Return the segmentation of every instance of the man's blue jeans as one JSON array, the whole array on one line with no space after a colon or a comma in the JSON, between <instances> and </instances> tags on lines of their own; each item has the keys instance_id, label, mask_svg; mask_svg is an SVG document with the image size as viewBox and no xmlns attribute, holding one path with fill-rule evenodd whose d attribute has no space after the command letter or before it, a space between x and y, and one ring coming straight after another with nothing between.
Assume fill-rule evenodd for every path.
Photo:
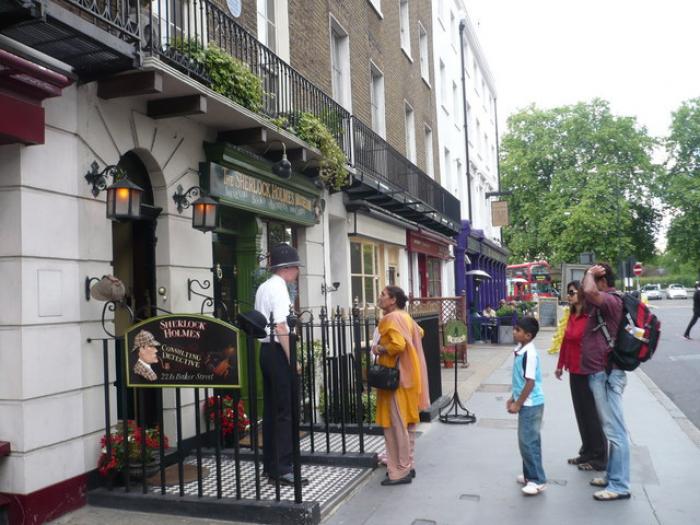
<instances>
[{"instance_id":1,"label":"man's blue jeans","mask_svg":"<svg viewBox=\"0 0 700 525\"><path fill-rule=\"evenodd\" d=\"M526 480L541 484L547 482L542 463L541 442L541 435L540 433L544 408L544 404L535 406L522 406L518 414L518 435L519 447L523 463L523 474Z\"/></svg>"},{"instance_id":2,"label":"man's blue jeans","mask_svg":"<svg viewBox=\"0 0 700 525\"><path fill-rule=\"evenodd\" d=\"M600 420L606 437L610 445L610 450L607 470L608 490L620 494L626 494L630 492L630 446L629 437L624 420L622 398L627 381L624 370L614 369L608 375L605 371L589 375L589 385L594 397Z\"/></svg>"}]
</instances>

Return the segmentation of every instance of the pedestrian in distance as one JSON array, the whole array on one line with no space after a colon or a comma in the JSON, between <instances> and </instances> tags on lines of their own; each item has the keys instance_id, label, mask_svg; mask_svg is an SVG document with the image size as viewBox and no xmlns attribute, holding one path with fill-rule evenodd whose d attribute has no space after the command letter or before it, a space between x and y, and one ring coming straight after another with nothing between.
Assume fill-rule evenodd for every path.
<instances>
[{"instance_id":1,"label":"pedestrian in distance","mask_svg":"<svg viewBox=\"0 0 700 525\"><path fill-rule=\"evenodd\" d=\"M533 341L539 330L539 323L534 317L526 316L519 319L513 329L514 340L517 344L514 353L514 361L512 369L512 396L506 403L506 408L509 413L518 415L518 440L523 472L515 479L523 486L521 490L526 496L535 496L546 489L546 478L542 461L541 430L544 408L544 395L542 387L542 376L540 359Z\"/></svg>"},{"instance_id":2,"label":"pedestrian in distance","mask_svg":"<svg viewBox=\"0 0 700 525\"><path fill-rule=\"evenodd\" d=\"M377 303L383 314L378 326L378 341L371 350L379 365L399 368L399 387L395 390L377 389L376 424L383 427L384 431L387 465L387 476L380 484L385 486L409 484L416 475L414 459L415 441L415 428L419 421L419 411L426 408L430 405L426 362L422 346L423 330L404 309L407 302L407 296L401 288L396 286L387 286L382 290Z\"/></svg>"},{"instance_id":3,"label":"pedestrian in distance","mask_svg":"<svg viewBox=\"0 0 700 525\"><path fill-rule=\"evenodd\" d=\"M700 316L700 282L695 282L695 291L693 297L693 314L684 334L684 338L690 340L690 332Z\"/></svg>"},{"instance_id":4,"label":"pedestrian in distance","mask_svg":"<svg viewBox=\"0 0 700 525\"><path fill-rule=\"evenodd\" d=\"M585 304L580 281L575 280L567 283L567 295L570 311L568 320L559 352L559 360L554 374L560 381L564 370L569 371L569 383L573 406L581 439L581 445L578 456L567 459L569 464L577 465L580 470L606 470L608 445L598 415L594 398L589 386L588 375L581 373L581 346L584 332L588 319L585 312Z\"/></svg>"},{"instance_id":5,"label":"pedestrian in distance","mask_svg":"<svg viewBox=\"0 0 700 525\"><path fill-rule=\"evenodd\" d=\"M282 485L294 485L292 458L293 449L292 440L299 436L292 436L292 408L291 401L292 375L290 371L290 331L287 320L292 305L287 285L296 282L301 264L297 251L287 244L279 244L272 247L270 251L269 269L274 274L257 289L255 300L255 310L259 311L268 322L272 316L274 333L271 338L271 327L266 327L267 337L263 338L260 353L260 365L262 370L264 403L263 412L263 470L271 482L279 481ZM302 477L301 484L307 484L308 480Z\"/></svg>"},{"instance_id":6,"label":"pedestrian in distance","mask_svg":"<svg viewBox=\"0 0 700 525\"><path fill-rule=\"evenodd\" d=\"M594 477L589 484L602 489L593 494L594 499L601 501L612 501L630 498L630 448L629 435L624 421L623 404L623 395L627 380L625 371L620 369L609 359L611 350L608 340L615 337L622 319L622 299L614 292L615 276L610 266L606 264L597 264L586 270L582 285L587 308L588 321L583 334L582 347L581 372L588 375L590 388L593 394L601 424L609 445L609 451L606 477Z\"/></svg>"}]
</instances>

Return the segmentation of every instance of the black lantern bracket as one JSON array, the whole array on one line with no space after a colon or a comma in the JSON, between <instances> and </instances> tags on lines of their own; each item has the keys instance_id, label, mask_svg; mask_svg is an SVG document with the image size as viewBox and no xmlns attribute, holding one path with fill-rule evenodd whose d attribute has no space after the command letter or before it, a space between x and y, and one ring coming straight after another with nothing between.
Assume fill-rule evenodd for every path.
<instances>
[{"instance_id":1,"label":"black lantern bracket","mask_svg":"<svg viewBox=\"0 0 700 525\"><path fill-rule=\"evenodd\" d=\"M89 277L89 276L85 278L85 289L84 289L86 301L90 301L91 296L90 293L90 289L93 281L95 281L99 282L101 278L95 277Z\"/></svg>"},{"instance_id":2,"label":"black lantern bracket","mask_svg":"<svg viewBox=\"0 0 700 525\"><path fill-rule=\"evenodd\" d=\"M176 191L173 195L173 199L177 207L177 211L181 214L183 210L188 209L195 200L203 196L203 189L199 186L192 186L184 192L182 185L177 185Z\"/></svg>"},{"instance_id":3,"label":"black lantern bracket","mask_svg":"<svg viewBox=\"0 0 700 525\"><path fill-rule=\"evenodd\" d=\"M93 186L91 192L94 197L98 196L100 192L104 191L107 187L108 183L108 178L112 177L112 183L126 178L126 172L121 168L116 165L108 165L99 172L99 165L97 161L93 161L90 166L90 170L84 176L87 182Z\"/></svg>"},{"instance_id":4,"label":"black lantern bracket","mask_svg":"<svg viewBox=\"0 0 700 525\"><path fill-rule=\"evenodd\" d=\"M193 289L193 286L196 285L202 290L208 290L211 286L211 281L205 280L202 282L196 279L187 278L187 285L188 301L192 301L192 294L207 299L212 299L211 297L204 294Z\"/></svg>"}]
</instances>

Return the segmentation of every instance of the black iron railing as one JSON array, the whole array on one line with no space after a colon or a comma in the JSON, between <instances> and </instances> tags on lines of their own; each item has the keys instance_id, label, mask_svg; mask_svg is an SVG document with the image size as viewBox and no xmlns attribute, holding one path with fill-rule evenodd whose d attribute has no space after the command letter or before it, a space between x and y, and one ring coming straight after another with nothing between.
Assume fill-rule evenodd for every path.
<instances>
[{"instance_id":1,"label":"black iron railing","mask_svg":"<svg viewBox=\"0 0 700 525\"><path fill-rule=\"evenodd\" d=\"M82 16L93 21L94 24L118 36L128 42L138 43L140 39L140 26L141 10L139 0L62 0L67 4L78 9Z\"/></svg>"},{"instance_id":2,"label":"black iron railing","mask_svg":"<svg viewBox=\"0 0 700 525\"><path fill-rule=\"evenodd\" d=\"M431 208L455 222L460 222L460 207L459 200L414 164L361 121L353 116L352 121L354 156L354 163L355 167L371 175L379 181L384 181L399 189L406 191L412 196L419 199Z\"/></svg>"},{"instance_id":3,"label":"black iron railing","mask_svg":"<svg viewBox=\"0 0 700 525\"><path fill-rule=\"evenodd\" d=\"M216 46L239 61L260 81L259 86L244 89L260 89L260 101L256 101L254 110L274 119L278 119L285 126L296 130L302 113L309 113L320 119L331 131L339 144L349 158L349 113L319 88L288 64L241 26L227 13L210 0L195 0L187 4L177 0L153 0L147 10L148 23L144 29L145 51L174 64L207 84L213 80L196 56L211 46Z\"/></svg>"}]
</instances>

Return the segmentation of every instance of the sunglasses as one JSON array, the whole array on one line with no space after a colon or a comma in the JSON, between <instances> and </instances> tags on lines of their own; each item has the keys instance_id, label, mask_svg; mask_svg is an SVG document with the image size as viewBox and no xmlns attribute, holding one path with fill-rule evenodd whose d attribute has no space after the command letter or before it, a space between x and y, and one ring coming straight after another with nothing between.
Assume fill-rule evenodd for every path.
<instances>
[{"instance_id":1,"label":"sunglasses","mask_svg":"<svg viewBox=\"0 0 700 525\"><path fill-rule=\"evenodd\" d=\"M577 291L575 290L568 290L567 293L568 296L572 296L577 294Z\"/></svg>"}]
</instances>

